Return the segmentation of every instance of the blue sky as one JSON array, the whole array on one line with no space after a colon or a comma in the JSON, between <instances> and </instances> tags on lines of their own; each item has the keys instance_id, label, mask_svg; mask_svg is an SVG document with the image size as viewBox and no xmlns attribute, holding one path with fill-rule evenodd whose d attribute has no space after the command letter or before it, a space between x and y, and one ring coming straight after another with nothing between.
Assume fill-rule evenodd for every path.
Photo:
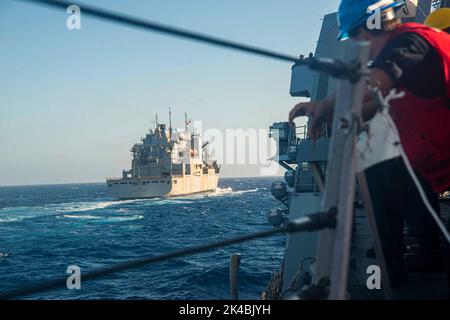
<instances>
[{"instance_id":1,"label":"blue sky","mask_svg":"<svg viewBox=\"0 0 450 320\"><path fill-rule=\"evenodd\" d=\"M105 181L104 177L119 175L122 168L129 168L130 158L129 148L150 128L156 111L162 121L167 121L167 107L172 108L175 125L181 127L185 110L194 119L203 121L205 128L266 128L275 121L285 121L289 110L299 100L289 96L290 64L132 29L93 19L82 15L82 30L66 30L66 12L11 0L1 0L0 7L0 185ZM273 0L232 0L228 1L182 0L97 0L89 4L188 29L293 55L304 54L314 50L323 15L336 10L339 1ZM242 175L230 169L223 172L227 176Z\"/></svg>"}]
</instances>

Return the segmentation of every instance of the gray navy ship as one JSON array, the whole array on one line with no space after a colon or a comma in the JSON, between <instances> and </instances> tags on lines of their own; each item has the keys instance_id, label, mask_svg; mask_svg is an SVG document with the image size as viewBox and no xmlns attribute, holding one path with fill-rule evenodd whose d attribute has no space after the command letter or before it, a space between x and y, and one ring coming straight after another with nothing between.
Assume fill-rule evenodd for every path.
<instances>
[{"instance_id":1,"label":"gray navy ship","mask_svg":"<svg viewBox=\"0 0 450 320\"><path fill-rule=\"evenodd\" d=\"M158 124L157 119L155 128L150 130L140 143L134 144L131 149L132 155L131 170L123 170L121 178L106 178L108 196L120 199L130 199L164 197L180 196L206 192L212 192L216 190L220 174L220 165L208 155L208 142L203 143L200 134L188 130L189 122L185 114L185 130L173 130L170 124L168 129L165 124Z\"/></svg>"}]
</instances>

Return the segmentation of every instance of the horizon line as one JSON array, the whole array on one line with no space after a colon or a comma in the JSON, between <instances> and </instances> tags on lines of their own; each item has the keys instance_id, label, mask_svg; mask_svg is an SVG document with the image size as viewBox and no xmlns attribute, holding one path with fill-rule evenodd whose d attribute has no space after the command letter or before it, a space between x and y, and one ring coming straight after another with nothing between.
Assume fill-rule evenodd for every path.
<instances>
[{"instance_id":1,"label":"horizon line","mask_svg":"<svg viewBox=\"0 0 450 320\"><path fill-rule=\"evenodd\" d=\"M47 186L68 185L73 185L94 184L106 184L106 181L95 181L91 182L70 182L52 183L48 183L26 184L16 184L10 185L12 184L6 185L0 184L0 188L7 187L24 187L43 186ZM282 175L276 175L272 176L240 176L220 177L219 182L223 179L228 179L249 178L269 178L282 177Z\"/></svg>"}]
</instances>

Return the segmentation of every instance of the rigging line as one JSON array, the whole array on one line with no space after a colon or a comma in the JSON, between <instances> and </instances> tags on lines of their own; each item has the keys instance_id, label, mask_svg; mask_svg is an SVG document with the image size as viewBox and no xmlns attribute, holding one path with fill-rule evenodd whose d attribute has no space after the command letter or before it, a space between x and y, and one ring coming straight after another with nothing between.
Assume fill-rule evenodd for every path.
<instances>
[{"instance_id":1,"label":"rigging line","mask_svg":"<svg viewBox=\"0 0 450 320\"><path fill-rule=\"evenodd\" d=\"M291 221L287 225L232 238L203 245L182 249L169 253L156 256L146 257L129 261L92 271L81 275L83 281L89 280L110 274L140 267L147 265L165 261L183 256L192 255L205 252L222 247L257 239L263 238L278 234L290 233L306 231L315 231L327 228L334 228L336 224L336 209L332 208L327 212L314 213ZM0 293L0 299L14 299L18 297L37 293L59 288L66 288L67 277L58 277L58 278L32 286Z\"/></svg>"},{"instance_id":2,"label":"rigging line","mask_svg":"<svg viewBox=\"0 0 450 320\"><path fill-rule=\"evenodd\" d=\"M444 224L430 203L426 194L417 176L414 171L410 162L402 146L400 144L398 147L400 154L403 159L408 172L412 179L423 202L429 213L434 220L441 232L446 241L450 244L450 233L446 228ZM392 119L388 113L386 116L390 125L397 135L398 137L398 132Z\"/></svg>"},{"instance_id":3,"label":"rigging line","mask_svg":"<svg viewBox=\"0 0 450 320\"><path fill-rule=\"evenodd\" d=\"M406 155L400 140L397 146L397 148L403 160L408 173L413 181L420 196L424 205L433 219L437 225L446 241L450 244L450 232L449 232L429 201L420 181L415 173L407 155ZM386 120L389 126L394 133L396 138L399 139L400 135L398 130L392 118L389 114L390 102L391 100L403 97L404 92L397 93L395 89L391 89L388 95L384 98L383 97L378 89L375 89L375 93L378 101L383 106L382 113Z\"/></svg>"},{"instance_id":4,"label":"rigging line","mask_svg":"<svg viewBox=\"0 0 450 320\"><path fill-rule=\"evenodd\" d=\"M236 42L230 41L183 29L157 23L141 19L127 15L121 14L91 6L80 4L81 13L112 22L165 34L186 39L235 50L258 55L289 62L296 62L298 57L288 55ZM66 10L68 6L75 4L64 1L48 0L19 0L27 2L50 6L56 8L60 8Z\"/></svg>"}]
</instances>

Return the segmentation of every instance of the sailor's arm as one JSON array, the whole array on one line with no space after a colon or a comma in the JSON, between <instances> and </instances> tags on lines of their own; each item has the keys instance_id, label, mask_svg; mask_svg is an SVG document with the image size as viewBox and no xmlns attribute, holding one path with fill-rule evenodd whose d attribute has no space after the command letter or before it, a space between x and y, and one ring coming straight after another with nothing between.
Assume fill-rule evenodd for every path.
<instances>
[{"instance_id":1,"label":"sailor's arm","mask_svg":"<svg viewBox=\"0 0 450 320\"><path fill-rule=\"evenodd\" d=\"M292 122L297 117L302 116L306 116L310 117L309 128L310 135L312 139L316 139L320 134L320 128L325 121L330 121L332 117L336 100L336 94L333 94L320 101L314 101L298 104L289 112L289 121ZM394 82L386 72L380 69L374 68L370 70L370 76L372 81L372 85L377 87L383 91L387 91L393 87ZM364 100L362 108L362 115L364 120L367 120L373 117L378 107L368 89L365 89Z\"/></svg>"}]
</instances>

